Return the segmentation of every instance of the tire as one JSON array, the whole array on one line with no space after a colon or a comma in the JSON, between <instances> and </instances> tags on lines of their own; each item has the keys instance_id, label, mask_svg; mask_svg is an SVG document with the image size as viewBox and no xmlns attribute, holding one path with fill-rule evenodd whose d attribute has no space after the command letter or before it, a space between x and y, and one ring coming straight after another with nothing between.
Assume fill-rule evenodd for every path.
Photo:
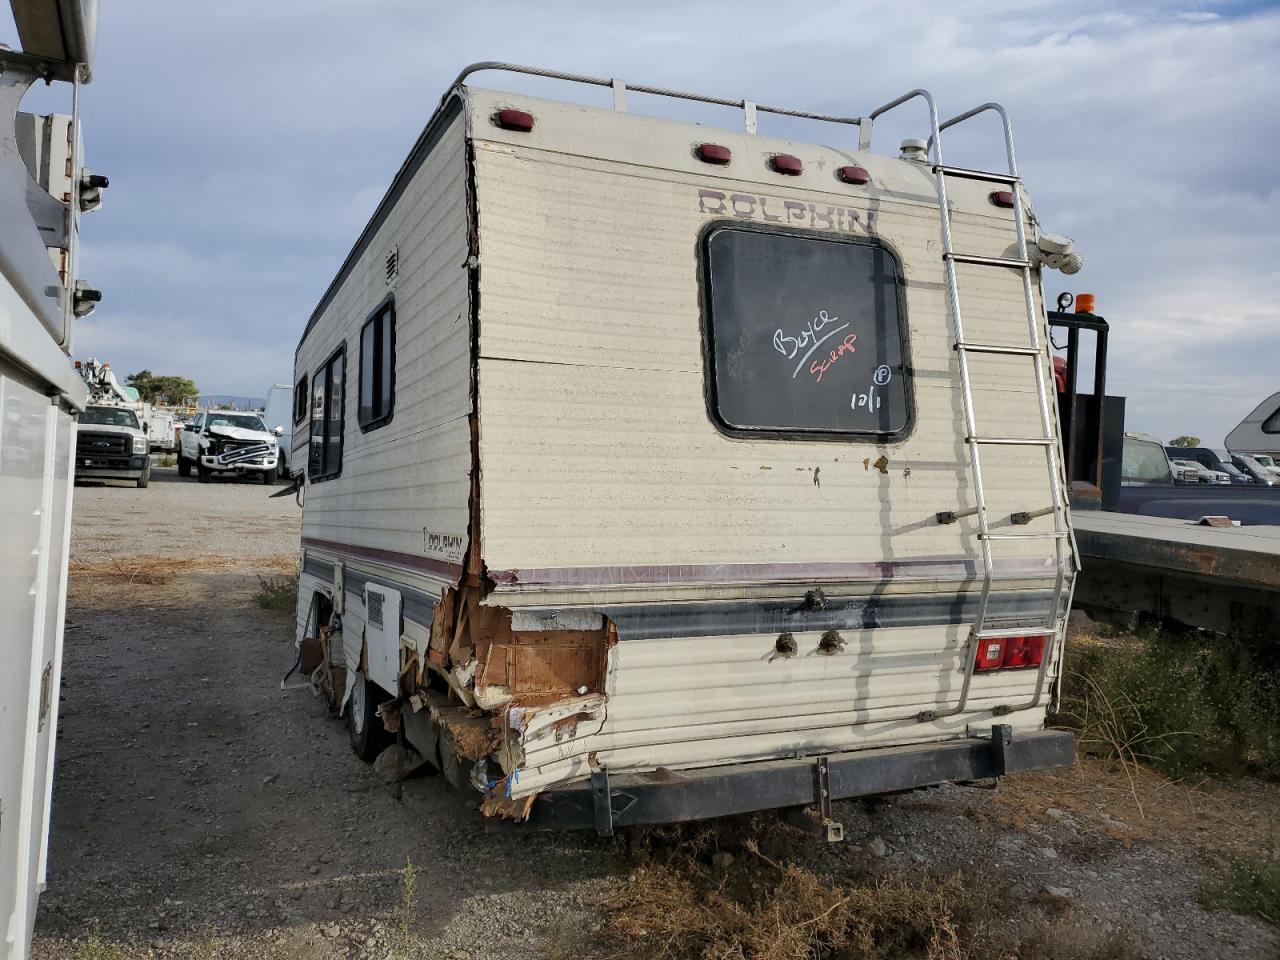
<instances>
[{"instance_id":1,"label":"tire","mask_svg":"<svg viewBox=\"0 0 1280 960\"><path fill-rule=\"evenodd\" d=\"M377 703L387 698L377 686L367 680L363 673L358 672L347 705L346 716L351 746L355 754L364 762L372 762L391 742L392 738L386 731L377 712Z\"/></svg>"},{"instance_id":2,"label":"tire","mask_svg":"<svg viewBox=\"0 0 1280 960\"><path fill-rule=\"evenodd\" d=\"M144 470L141 476L137 479L136 484L139 489L144 489L148 486L150 478L150 468L148 465Z\"/></svg>"},{"instance_id":3,"label":"tire","mask_svg":"<svg viewBox=\"0 0 1280 960\"><path fill-rule=\"evenodd\" d=\"M208 483L211 478L211 471L201 463L198 460L195 465L196 467L198 483Z\"/></svg>"},{"instance_id":4,"label":"tire","mask_svg":"<svg viewBox=\"0 0 1280 960\"><path fill-rule=\"evenodd\" d=\"M177 459L177 468L179 476L185 478L190 476L191 472L191 462L185 458L179 452Z\"/></svg>"},{"instance_id":5,"label":"tire","mask_svg":"<svg viewBox=\"0 0 1280 960\"><path fill-rule=\"evenodd\" d=\"M278 479L278 468L272 468L262 473L262 482L266 485L273 485L277 483Z\"/></svg>"}]
</instances>

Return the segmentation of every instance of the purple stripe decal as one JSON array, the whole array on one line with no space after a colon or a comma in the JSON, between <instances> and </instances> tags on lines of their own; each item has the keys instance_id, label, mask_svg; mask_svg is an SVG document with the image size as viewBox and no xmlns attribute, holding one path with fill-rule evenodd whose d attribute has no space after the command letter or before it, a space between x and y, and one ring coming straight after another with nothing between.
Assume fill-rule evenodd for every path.
<instances>
[{"instance_id":1,"label":"purple stripe decal","mask_svg":"<svg viewBox=\"0 0 1280 960\"><path fill-rule=\"evenodd\" d=\"M304 537L301 544L305 547L326 551L342 557L371 560L407 569L420 571L447 578L455 582L461 577L463 570L462 565L425 557L313 538Z\"/></svg>"}]
</instances>

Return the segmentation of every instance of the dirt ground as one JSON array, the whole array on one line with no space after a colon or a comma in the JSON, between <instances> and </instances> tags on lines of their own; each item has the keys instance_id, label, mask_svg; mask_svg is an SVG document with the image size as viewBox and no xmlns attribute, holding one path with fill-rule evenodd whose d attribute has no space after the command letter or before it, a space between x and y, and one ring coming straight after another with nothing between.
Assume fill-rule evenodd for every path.
<instances>
[{"instance_id":1,"label":"dirt ground","mask_svg":"<svg viewBox=\"0 0 1280 960\"><path fill-rule=\"evenodd\" d=\"M111 485L78 487L48 887L41 904L34 955L41 960L123 960L134 957L437 958L648 957L661 951L641 932L620 943L609 910L637 875L632 843L583 834L539 835L486 831L473 801L431 775L388 786L350 753L345 729L308 690L280 691L280 680L293 659L291 620L254 606L259 579L291 571L296 556L299 512L291 498L267 499L277 489L244 483L198 484L159 468L148 490ZM838 875L846 864L873 861L882 877L953 873L1001 878L1009 898L1050 907L1068 931L1111 931L1133 945L1127 956L1158 958L1277 957L1278 938L1260 922L1200 907L1196 891L1224 857L1268 843L1279 821L1277 791L1257 785L1195 788L1150 776L1128 777L1090 763L1069 772L1012 777L996 790L951 787L866 803L837 804L849 840L832 847L796 832L789 855L823 875Z\"/></svg>"}]
</instances>

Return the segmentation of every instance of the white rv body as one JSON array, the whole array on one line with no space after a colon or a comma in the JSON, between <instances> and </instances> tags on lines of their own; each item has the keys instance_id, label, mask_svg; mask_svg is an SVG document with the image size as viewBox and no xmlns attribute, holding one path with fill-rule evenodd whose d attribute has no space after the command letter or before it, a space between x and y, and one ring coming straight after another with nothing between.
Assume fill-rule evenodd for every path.
<instances>
[{"instance_id":1,"label":"white rv body","mask_svg":"<svg viewBox=\"0 0 1280 960\"><path fill-rule=\"evenodd\" d=\"M1255 455L1259 454L1268 455L1280 462L1280 391L1266 398L1228 434L1225 441L1228 451L1233 454Z\"/></svg>"},{"instance_id":2,"label":"white rv body","mask_svg":"<svg viewBox=\"0 0 1280 960\"><path fill-rule=\"evenodd\" d=\"M5 667L0 673L0 959L23 960L28 956L38 897L44 885L59 698L77 414L86 404L88 392L68 357L75 311L72 303L81 190L78 119L74 116L29 117L17 109L28 87L42 79L79 82L86 80L97 5L67 0L11 0L23 52L0 48L0 309L0 525L6 533L0 548L0 637Z\"/></svg>"},{"instance_id":3,"label":"white rv body","mask_svg":"<svg viewBox=\"0 0 1280 960\"><path fill-rule=\"evenodd\" d=\"M536 798L599 775L698 779L706 769L773 770L784 760L920 745L989 741L996 723L1017 737L1040 732L1060 667L1060 643L1074 560L1058 592L1052 508L1067 516L1040 443L984 451L986 509L994 531L1017 535L996 543L989 620L1029 634L1051 622L1042 669L977 671L964 698L982 570L959 374L940 253L938 195L929 165L882 155L732 132L459 85L445 99L308 325L296 354L293 458L305 476L298 642L335 628L322 670L339 705L377 663L398 663L397 690L378 684L382 700L398 699L402 730L425 755L482 789L487 814L537 819ZM880 283L898 293L902 363L841 395L857 416L896 375L908 381L903 422L892 436L819 436L727 426L713 396L711 237L750 248L757 236L874 247L901 273ZM974 411L986 437L1041 435L1035 365L1049 384L1044 308L1034 290L1040 353L970 358ZM968 342L1027 344L1028 315L1020 271L962 265ZM949 193L955 247L977 256L1008 259L1016 237L1012 211L992 204L992 183L959 179ZM795 290L796 315L780 315L770 358L786 361L791 332L833 321ZM402 630L369 630L364 603L370 584L393 588L402 602ZM704 163L697 149L707 141L728 149L728 165ZM503 127L501 110L532 116L531 129ZM791 377L823 374L827 347ZM870 183L846 184L835 173L856 166ZM776 155L800 160L801 173L778 173ZM862 350L888 349L863 327ZM341 391L321 389L343 366ZM390 374L373 372L392 350ZM831 349L834 369L853 360Z\"/></svg>"}]
</instances>

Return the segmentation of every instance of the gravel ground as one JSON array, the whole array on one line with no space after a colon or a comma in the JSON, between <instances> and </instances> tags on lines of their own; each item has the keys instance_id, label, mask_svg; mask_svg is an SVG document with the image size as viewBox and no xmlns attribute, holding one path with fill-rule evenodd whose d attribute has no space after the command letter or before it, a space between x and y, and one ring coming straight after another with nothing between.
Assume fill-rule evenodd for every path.
<instances>
[{"instance_id":1,"label":"gravel ground","mask_svg":"<svg viewBox=\"0 0 1280 960\"><path fill-rule=\"evenodd\" d=\"M602 903L632 875L625 845L583 834L543 835L486 832L473 802L431 775L388 787L349 752L345 729L307 690L280 691L279 680L292 661L292 623L253 605L257 578L289 570L296 552L299 512L291 498L267 499L273 489L246 483L197 484L158 468L148 490L106 485L77 488L71 586L48 890L42 899L34 955L42 960L104 960L108 957L439 958L454 960L595 956L600 952ZM1202 835L1222 833L1234 849L1263 844L1275 824L1276 792L1268 787L1214 796L1181 834L1176 817L1131 824L1113 788L1082 786L1069 775L1019 779L994 791L952 787L875 802L836 805L850 840L834 847L797 835L795 857L819 871L829 870L843 858L873 858L886 870L994 870L1011 879L1015 896L1061 901L1083 926L1128 931L1143 958L1274 958L1278 944L1270 929L1254 921L1197 907L1194 892L1210 868ZM651 955L643 941L606 951L620 957ZM91 933L122 951L112 955L87 942ZM406 875L413 877L412 905L402 907Z\"/></svg>"}]
</instances>

